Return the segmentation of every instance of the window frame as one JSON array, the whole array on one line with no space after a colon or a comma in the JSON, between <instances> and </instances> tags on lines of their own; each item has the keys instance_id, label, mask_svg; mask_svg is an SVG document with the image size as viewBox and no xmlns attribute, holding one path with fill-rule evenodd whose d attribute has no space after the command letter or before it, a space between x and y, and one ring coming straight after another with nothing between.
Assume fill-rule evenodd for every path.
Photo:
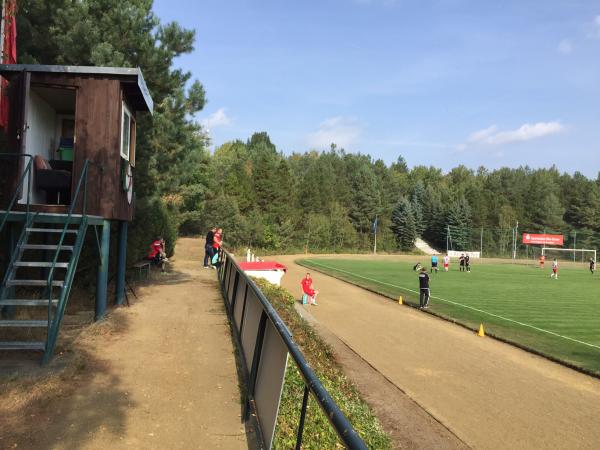
<instances>
[{"instance_id":1,"label":"window frame","mask_svg":"<svg viewBox=\"0 0 600 450\"><path fill-rule=\"evenodd\" d=\"M131 111L124 100L122 101L121 120L121 128L119 148L119 152L121 157L127 161L133 166L135 165L135 120ZM126 115L128 117L128 121L129 125L128 130L128 136L127 155L123 151L124 147L125 125L125 119Z\"/></svg>"}]
</instances>

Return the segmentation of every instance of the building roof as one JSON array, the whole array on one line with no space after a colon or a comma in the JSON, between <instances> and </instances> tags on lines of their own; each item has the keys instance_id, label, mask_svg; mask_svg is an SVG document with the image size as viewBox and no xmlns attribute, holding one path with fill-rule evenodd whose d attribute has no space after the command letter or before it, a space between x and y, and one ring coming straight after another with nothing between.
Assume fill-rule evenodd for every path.
<instances>
[{"instance_id":1,"label":"building roof","mask_svg":"<svg viewBox=\"0 0 600 450\"><path fill-rule=\"evenodd\" d=\"M4 75L9 73L24 72L55 73L61 73L79 75L103 75L107 77L112 77L120 79L130 85L127 93L134 97L138 98L143 102L136 102L141 110L146 110L152 114L153 108L153 101L140 68L105 67L89 66L41 65L25 64L0 64L0 74Z\"/></svg>"}]
</instances>

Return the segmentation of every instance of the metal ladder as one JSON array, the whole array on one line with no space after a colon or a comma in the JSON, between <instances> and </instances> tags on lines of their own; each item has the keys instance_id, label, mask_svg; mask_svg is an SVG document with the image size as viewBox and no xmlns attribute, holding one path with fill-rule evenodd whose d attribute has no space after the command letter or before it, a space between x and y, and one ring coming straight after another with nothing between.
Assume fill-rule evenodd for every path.
<instances>
[{"instance_id":1,"label":"metal ladder","mask_svg":"<svg viewBox=\"0 0 600 450\"><path fill-rule=\"evenodd\" d=\"M69 295L87 229L87 216L82 216L77 228L66 228L70 218L65 214L65 222L54 228L49 224L43 226L35 223L34 214L26 221L11 257L0 291L0 308L3 313L0 319L0 327L4 329L30 329L29 335L35 334L33 330L45 329L46 333L45 341L38 337L43 334L38 332L35 340L25 340L21 338L0 341L0 350L31 350L44 351L43 361L47 362L52 356ZM33 308L29 315L38 316L43 313L42 307L47 308L47 317L21 320L6 316L13 316L17 308ZM34 237L45 236L45 241L49 241L56 237L61 237L56 244L39 244ZM26 297L22 298L17 293L24 288L28 288ZM41 277L30 276L32 272L41 274ZM28 272L28 277L23 279L22 272ZM54 260L49 261L48 254L54 255ZM40 290L39 295L32 295L36 290Z\"/></svg>"}]
</instances>

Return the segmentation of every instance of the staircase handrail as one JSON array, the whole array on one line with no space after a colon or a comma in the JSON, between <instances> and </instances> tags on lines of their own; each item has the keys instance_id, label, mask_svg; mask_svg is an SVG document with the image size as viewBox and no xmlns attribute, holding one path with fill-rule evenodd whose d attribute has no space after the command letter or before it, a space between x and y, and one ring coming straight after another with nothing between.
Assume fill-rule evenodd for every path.
<instances>
[{"instance_id":1,"label":"staircase handrail","mask_svg":"<svg viewBox=\"0 0 600 450\"><path fill-rule=\"evenodd\" d=\"M84 162L83 168L74 194L71 201L71 204L68 215L58 242L55 254L49 272L47 280L48 300L48 329L50 329L50 323L52 320L52 284L54 280L54 272L66 233L70 224L82 185L84 186L84 194L82 210L82 218L86 216L87 198L87 175L90 162L87 158Z\"/></svg>"},{"instance_id":2,"label":"staircase handrail","mask_svg":"<svg viewBox=\"0 0 600 450\"><path fill-rule=\"evenodd\" d=\"M33 155L20 153L7 153L1 152L0 157L4 156L29 158L29 160L19 180L14 193L5 213L0 223L0 232L2 231L13 207L17 199L19 193L24 184L26 176L29 174L28 181L27 192L26 215L29 216L32 179L31 174L31 170L33 163Z\"/></svg>"}]
</instances>

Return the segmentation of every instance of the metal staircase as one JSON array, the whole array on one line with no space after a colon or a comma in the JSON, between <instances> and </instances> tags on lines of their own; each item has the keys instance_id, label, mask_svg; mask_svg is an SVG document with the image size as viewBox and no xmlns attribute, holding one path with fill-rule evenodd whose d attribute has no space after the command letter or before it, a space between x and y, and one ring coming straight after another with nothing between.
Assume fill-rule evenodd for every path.
<instances>
[{"instance_id":1,"label":"metal staircase","mask_svg":"<svg viewBox=\"0 0 600 450\"><path fill-rule=\"evenodd\" d=\"M36 350L44 352L43 363L48 362L53 355L77 266L84 242L89 220L86 214L86 186L89 161L86 160L76 188L68 214L48 214L30 212L30 186L23 186L26 175L31 173L31 161L26 167L11 201L0 222L0 232L11 213L19 192L23 189L27 194L26 211L23 215L23 225L19 236L15 243L0 289L0 327L3 337L0 341L0 350ZM83 185L82 214L74 214L74 210Z\"/></svg>"},{"instance_id":2,"label":"metal staircase","mask_svg":"<svg viewBox=\"0 0 600 450\"><path fill-rule=\"evenodd\" d=\"M55 228L50 225L37 224L34 216L25 224L14 251L3 281L0 293L0 307L4 308L4 316L14 316L19 308L29 309L25 315L27 319L16 319L3 317L0 321L0 328L29 329L38 340L20 340L0 341L0 350L44 350L44 361L49 360L53 353L71 288L87 228L87 218L82 217L77 228L66 228L68 215L64 215L65 224L59 228ZM39 340L40 334L32 331L39 328L45 330L45 340ZM41 238L45 242L55 240L59 241L51 244L37 244ZM56 261L48 261L49 252L54 253ZM43 306L47 309L46 318L39 317L43 310Z\"/></svg>"}]
</instances>

